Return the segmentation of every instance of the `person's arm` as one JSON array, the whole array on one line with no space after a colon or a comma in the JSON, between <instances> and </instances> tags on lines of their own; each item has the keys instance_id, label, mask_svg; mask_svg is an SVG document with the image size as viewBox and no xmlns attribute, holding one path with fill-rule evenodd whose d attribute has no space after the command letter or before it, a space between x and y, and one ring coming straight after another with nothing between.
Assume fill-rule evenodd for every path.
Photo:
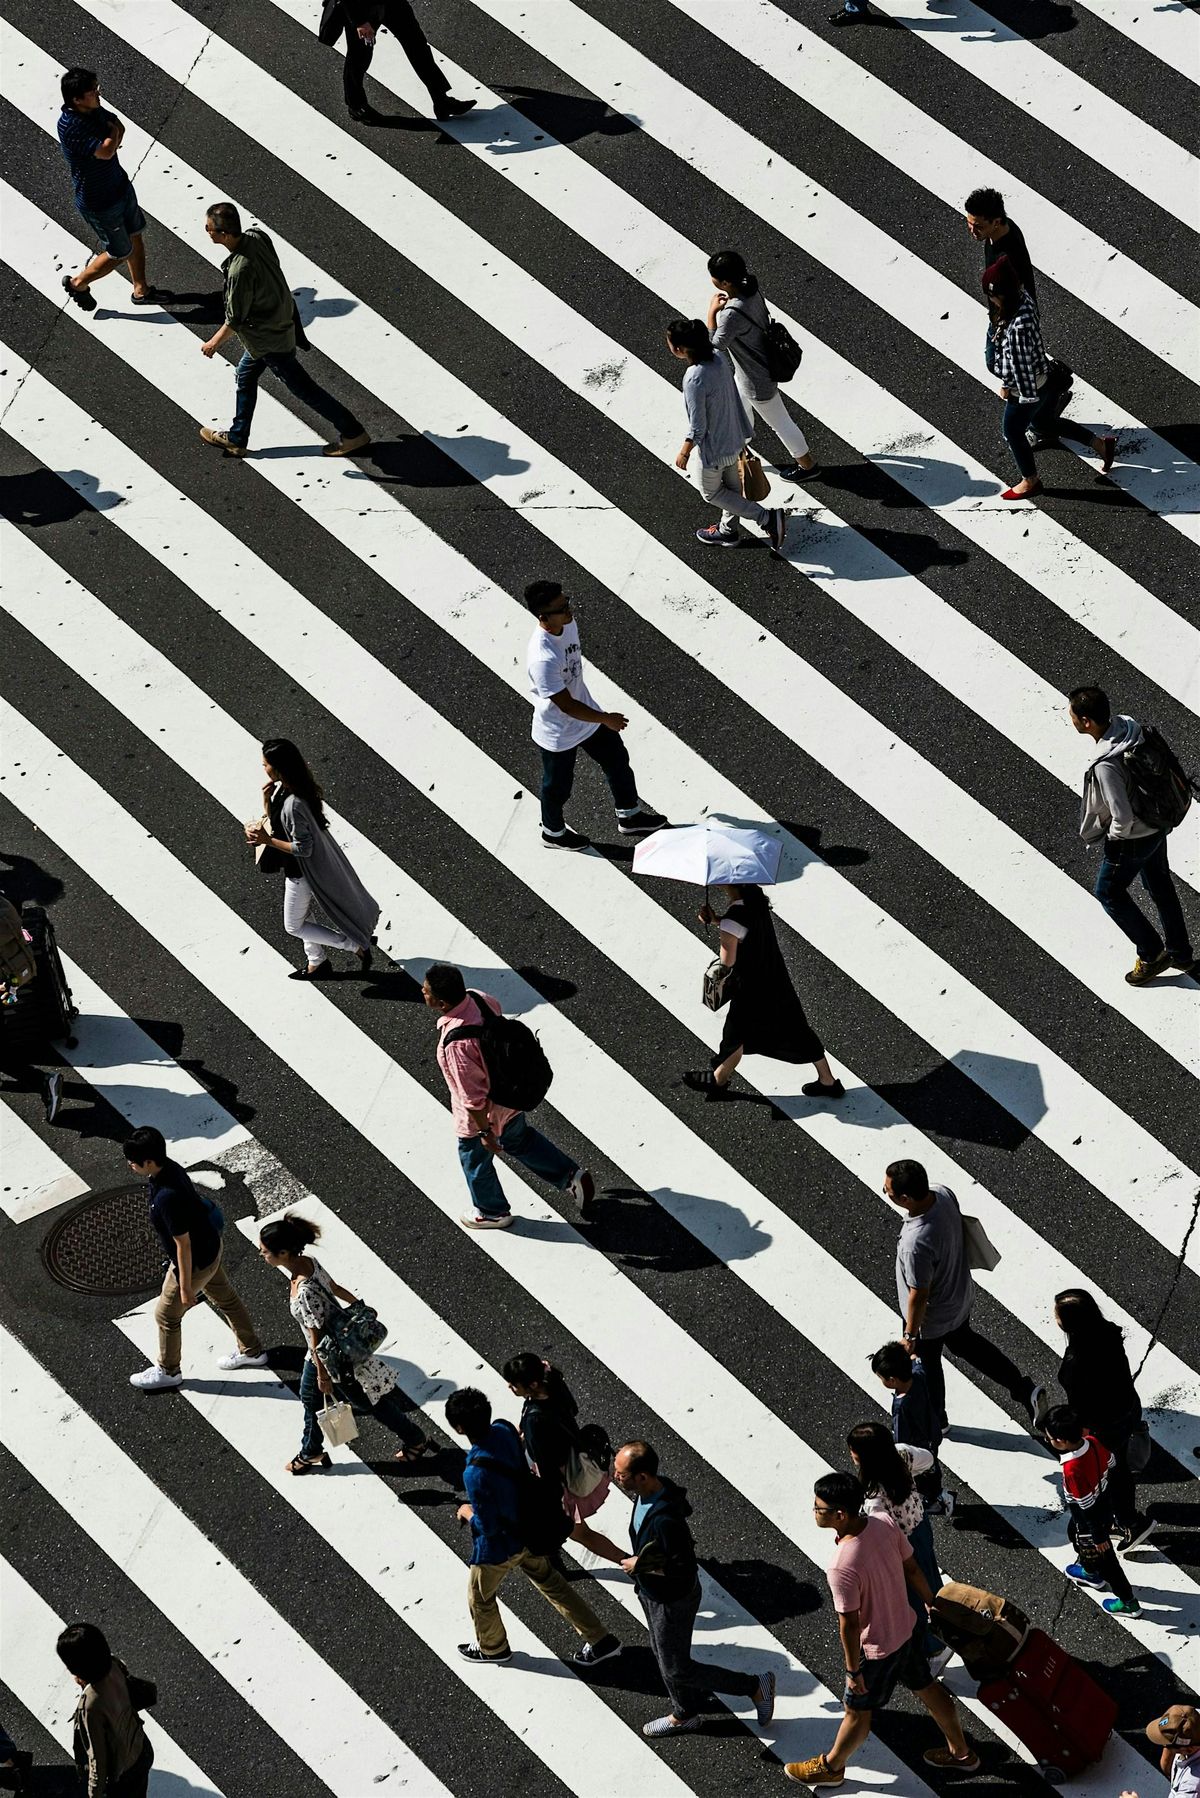
<instances>
[{"instance_id":1,"label":"person's arm","mask_svg":"<svg viewBox=\"0 0 1200 1798\"><path fill-rule=\"evenodd\" d=\"M732 967L736 960L739 945L738 938L728 930L722 929L719 934L719 955L722 965Z\"/></svg>"},{"instance_id":2,"label":"person's arm","mask_svg":"<svg viewBox=\"0 0 1200 1798\"><path fill-rule=\"evenodd\" d=\"M707 315L707 326L714 343L718 341L717 333L719 326L719 321L728 303L728 296L720 290L715 290L709 303Z\"/></svg>"},{"instance_id":3,"label":"person's arm","mask_svg":"<svg viewBox=\"0 0 1200 1798\"><path fill-rule=\"evenodd\" d=\"M913 1343L918 1340L930 1298L930 1286L923 1287L909 1287L908 1292L903 1337L906 1343Z\"/></svg>"},{"instance_id":4,"label":"person's arm","mask_svg":"<svg viewBox=\"0 0 1200 1798\"><path fill-rule=\"evenodd\" d=\"M903 1562L903 1569L906 1582L927 1607L932 1606L935 1596L924 1574L919 1567L910 1546L908 1553Z\"/></svg>"},{"instance_id":5,"label":"person's arm","mask_svg":"<svg viewBox=\"0 0 1200 1798\"><path fill-rule=\"evenodd\" d=\"M557 693L550 695L551 701L568 716L581 721L594 722L618 732L626 728L629 720L624 715L614 712L605 712L573 697L565 687Z\"/></svg>"},{"instance_id":6,"label":"person's arm","mask_svg":"<svg viewBox=\"0 0 1200 1798\"><path fill-rule=\"evenodd\" d=\"M865 1694L866 1689L865 1678L862 1672L860 1613L856 1610L851 1612L838 1612L838 1630L844 1657L847 1690L857 1695Z\"/></svg>"},{"instance_id":7,"label":"person's arm","mask_svg":"<svg viewBox=\"0 0 1200 1798\"><path fill-rule=\"evenodd\" d=\"M185 1307L191 1306L196 1300L191 1287L192 1271L192 1252L189 1232L181 1235L174 1236L177 1254L177 1280L180 1298Z\"/></svg>"},{"instance_id":8,"label":"person's arm","mask_svg":"<svg viewBox=\"0 0 1200 1798\"><path fill-rule=\"evenodd\" d=\"M1109 813L1107 835L1111 841L1123 841L1131 838L1135 817L1130 801L1128 789L1120 764L1113 758L1107 757L1096 765L1095 775L1100 791Z\"/></svg>"},{"instance_id":9,"label":"person's arm","mask_svg":"<svg viewBox=\"0 0 1200 1798\"><path fill-rule=\"evenodd\" d=\"M306 1326L305 1331L309 1344L317 1376L318 1387L321 1392L327 1394L333 1392L333 1380L321 1359L318 1350L318 1332L310 1326Z\"/></svg>"},{"instance_id":10,"label":"person's arm","mask_svg":"<svg viewBox=\"0 0 1200 1798\"><path fill-rule=\"evenodd\" d=\"M348 1304L357 1302L354 1294L330 1279L329 1283L330 1289L338 1299Z\"/></svg>"},{"instance_id":11,"label":"person's arm","mask_svg":"<svg viewBox=\"0 0 1200 1798\"><path fill-rule=\"evenodd\" d=\"M115 115L107 114L107 118L111 127L109 133L95 149L93 153L97 159L107 161L112 159L117 154L125 134L125 127Z\"/></svg>"},{"instance_id":12,"label":"person's arm","mask_svg":"<svg viewBox=\"0 0 1200 1798\"><path fill-rule=\"evenodd\" d=\"M227 321L220 326L208 340L202 341L200 345L201 353L208 357L212 357L216 351L237 334Z\"/></svg>"},{"instance_id":13,"label":"person's arm","mask_svg":"<svg viewBox=\"0 0 1200 1798\"><path fill-rule=\"evenodd\" d=\"M110 1757L106 1720L99 1704L88 1707L85 1697L82 1711L83 1729L87 1747L87 1798L108 1798Z\"/></svg>"},{"instance_id":14,"label":"person's arm","mask_svg":"<svg viewBox=\"0 0 1200 1798\"><path fill-rule=\"evenodd\" d=\"M676 467L685 471L696 444L704 434L706 418L706 404L702 380L691 381L685 376L683 392L688 424L688 433L676 458ZM690 367L688 373L693 373Z\"/></svg>"}]
</instances>

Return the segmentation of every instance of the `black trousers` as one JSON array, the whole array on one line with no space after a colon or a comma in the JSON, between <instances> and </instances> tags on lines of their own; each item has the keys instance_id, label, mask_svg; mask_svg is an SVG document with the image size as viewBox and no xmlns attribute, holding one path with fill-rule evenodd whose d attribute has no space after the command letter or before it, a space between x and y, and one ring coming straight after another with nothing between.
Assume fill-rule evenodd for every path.
<instances>
[{"instance_id":1,"label":"black trousers","mask_svg":"<svg viewBox=\"0 0 1200 1798\"><path fill-rule=\"evenodd\" d=\"M1030 1391L1030 1381L1002 1350L974 1330L969 1317L955 1329L939 1337L920 1336L919 1351L925 1374L930 1401L936 1417L945 1416L945 1388L942 1354L945 1348L980 1373L1005 1388L1016 1401L1024 1404Z\"/></svg>"},{"instance_id":2,"label":"black trousers","mask_svg":"<svg viewBox=\"0 0 1200 1798\"><path fill-rule=\"evenodd\" d=\"M435 61L422 29L408 0L384 0L382 8L382 25L395 36L403 49L415 73L426 87L434 104L450 92L450 83ZM345 28L346 48L343 70L344 96L348 108L359 109L367 105L363 83L373 52L373 45L364 42L358 35L356 27L348 23Z\"/></svg>"}]
</instances>

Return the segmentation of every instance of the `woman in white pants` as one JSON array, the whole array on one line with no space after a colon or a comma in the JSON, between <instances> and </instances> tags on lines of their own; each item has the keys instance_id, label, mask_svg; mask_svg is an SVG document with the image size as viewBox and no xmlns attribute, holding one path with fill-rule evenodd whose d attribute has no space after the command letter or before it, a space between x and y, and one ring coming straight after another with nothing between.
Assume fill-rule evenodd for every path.
<instances>
[{"instance_id":1,"label":"woman in white pants","mask_svg":"<svg viewBox=\"0 0 1200 1798\"><path fill-rule=\"evenodd\" d=\"M733 362L738 388L746 405L774 430L788 454L788 460L777 464L778 474L787 481L806 482L818 478L822 471L811 452L803 431L791 416L768 368L765 345L769 314L757 280L738 251L720 250L709 259L708 268L715 290L708 307L708 326L714 345L726 352Z\"/></svg>"},{"instance_id":2,"label":"woman in white pants","mask_svg":"<svg viewBox=\"0 0 1200 1798\"><path fill-rule=\"evenodd\" d=\"M336 949L357 955L363 973L371 967L373 934L381 908L366 891L339 845L333 840L323 808L323 791L297 747L287 739L272 739L263 744L265 822L247 826L247 841L255 847L263 845L266 858L276 857L284 878L284 928L303 941L307 964L290 975L291 979L326 979L334 973L328 950ZM311 921L315 905L327 916L332 927Z\"/></svg>"},{"instance_id":3,"label":"woman in white pants","mask_svg":"<svg viewBox=\"0 0 1200 1798\"><path fill-rule=\"evenodd\" d=\"M721 352L714 349L706 326L699 320L674 319L667 327L667 344L674 357L689 364L683 380L683 392L689 432L676 458L676 466L686 473L694 453L693 480L707 502L722 509L720 523L696 530L697 539L708 546L733 547L740 543L739 516L751 519L763 528L774 552L780 553L786 535L788 514L783 508L769 509L742 494L739 460L750 434L750 420L737 389L731 364Z\"/></svg>"}]
</instances>

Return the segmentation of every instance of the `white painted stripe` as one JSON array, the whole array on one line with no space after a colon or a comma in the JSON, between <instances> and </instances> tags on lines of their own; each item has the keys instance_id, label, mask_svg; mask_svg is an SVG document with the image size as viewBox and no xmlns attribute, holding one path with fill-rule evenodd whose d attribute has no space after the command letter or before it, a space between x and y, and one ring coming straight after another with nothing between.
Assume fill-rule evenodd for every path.
<instances>
[{"instance_id":1,"label":"white painted stripe","mask_svg":"<svg viewBox=\"0 0 1200 1798\"><path fill-rule=\"evenodd\" d=\"M794 838L786 837L784 872L796 876L774 892L778 913L943 1053L1104 1194L1163 1241L1183 1244L1196 1176L1062 1062ZM548 867L534 829L512 831L511 778L499 786L489 760L240 542L202 513L189 525L184 496L151 486L148 514L135 512L146 483L128 480L129 506L110 512L256 645L267 626L298 642L296 674L335 715L355 720L365 742L399 769L426 755L417 783L440 805L445 766L475 770L453 801L454 815L537 892L549 896L587 937L596 937L592 883L612 877L594 857L583 881L563 860ZM412 516L388 507L358 510L351 545L369 567L400 570L407 595L526 697L522 673L528 620L502 592ZM631 718L631 742L646 746L660 800L676 818L712 809L743 817L758 816L757 806L619 691L612 698ZM344 525L345 505L335 483L306 488L306 507L336 536ZM265 394L257 415L271 444L286 445L294 433L294 420ZM209 365L182 350L183 378L172 368L176 401ZM255 465L284 491L291 491L286 462L268 456ZM622 882L615 917L645 900L638 888ZM160 339L147 329L138 340L141 366L154 361ZM664 987L657 959L643 983L657 995ZM677 990L691 991L696 977L689 967ZM170 523L169 533L154 527L155 512ZM623 965L633 950L626 944L616 958Z\"/></svg>"},{"instance_id":2,"label":"white painted stripe","mask_svg":"<svg viewBox=\"0 0 1200 1798\"><path fill-rule=\"evenodd\" d=\"M257 1591L4 1325L0 1323L0 1359L6 1396L0 1410L0 1439L31 1476L71 1515L81 1518L95 1544L171 1622L339 1798L361 1798L380 1780L427 1798L451 1798L445 1787ZM297 1712L321 1720L321 1727L295 1732Z\"/></svg>"},{"instance_id":3,"label":"white painted stripe","mask_svg":"<svg viewBox=\"0 0 1200 1798\"><path fill-rule=\"evenodd\" d=\"M78 1176L9 1104L0 1104L0 1206L13 1222L20 1223L78 1197L90 1190L87 1182Z\"/></svg>"},{"instance_id":4,"label":"white painted stripe","mask_svg":"<svg viewBox=\"0 0 1200 1798\"><path fill-rule=\"evenodd\" d=\"M73 1716L79 1692L53 1648L66 1622L58 1616L12 1564L0 1556L0 1639L5 1683L59 1744L70 1752L73 1742ZM154 1764L149 1781L149 1798L223 1798L218 1788L148 1713L142 1720L153 1750ZM125 1658L119 1638L110 1625L108 1631L118 1656ZM151 1673L135 1665L131 1672Z\"/></svg>"},{"instance_id":5,"label":"white painted stripe","mask_svg":"<svg viewBox=\"0 0 1200 1798\"><path fill-rule=\"evenodd\" d=\"M279 979L287 964L41 732L0 699L0 718L23 777L10 796L16 806L64 849L182 964L202 954L208 988L449 1218L462 1214L462 1180L447 1151L446 1109L318 991ZM795 1441L773 1413L610 1263L603 1262L553 1208L534 1198L506 1167L499 1172L519 1219L533 1218L535 1229L483 1233L471 1239L687 1438L778 1527L790 1536L795 1508L789 1461ZM1058 1520L1045 1512L1054 1477L1048 1458L1008 1416L949 1367L946 1388L951 1411L988 1419L985 1442L1005 1439L1005 1501L996 1509L1060 1569L1072 1557ZM1154 1555L1156 1585L1142 1616L1118 1621L1183 1679L1200 1686L1200 1636L1188 1624L1200 1595L1180 1568ZM943 1459L979 1489L990 1473L988 1448L957 1437ZM853 1313L868 1347L895 1328L887 1306L863 1293ZM815 1246L801 1273L786 1270L793 1293L840 1266ZM787 1264L779 1254L760 1257L763 1278L779 1278ZM679 1195L684 1204L704 1206L701 1195Z\"/></svg>"}]
</instances>

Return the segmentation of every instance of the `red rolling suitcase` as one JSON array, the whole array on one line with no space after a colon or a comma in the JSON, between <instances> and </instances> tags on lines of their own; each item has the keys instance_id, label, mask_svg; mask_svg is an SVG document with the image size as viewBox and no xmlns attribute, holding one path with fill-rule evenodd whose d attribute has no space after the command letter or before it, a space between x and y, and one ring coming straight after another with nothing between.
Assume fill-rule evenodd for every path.
<instances>
[{"instance_id":1,"label":"red rolling suitcase","mask_svg":"<svg viewBox=\"0 0 1200 1798\"><path fill-rule=\"evenodd\" d=\"M1117 1702L1045 1633L1034 1628L1006 1673L979 1686L979 1698L1012 1733L1031 1751L1048 1777L1070 1777L1098 1760L1112 1732L1117 1713Z\"/></svg>"}]
</instances>

